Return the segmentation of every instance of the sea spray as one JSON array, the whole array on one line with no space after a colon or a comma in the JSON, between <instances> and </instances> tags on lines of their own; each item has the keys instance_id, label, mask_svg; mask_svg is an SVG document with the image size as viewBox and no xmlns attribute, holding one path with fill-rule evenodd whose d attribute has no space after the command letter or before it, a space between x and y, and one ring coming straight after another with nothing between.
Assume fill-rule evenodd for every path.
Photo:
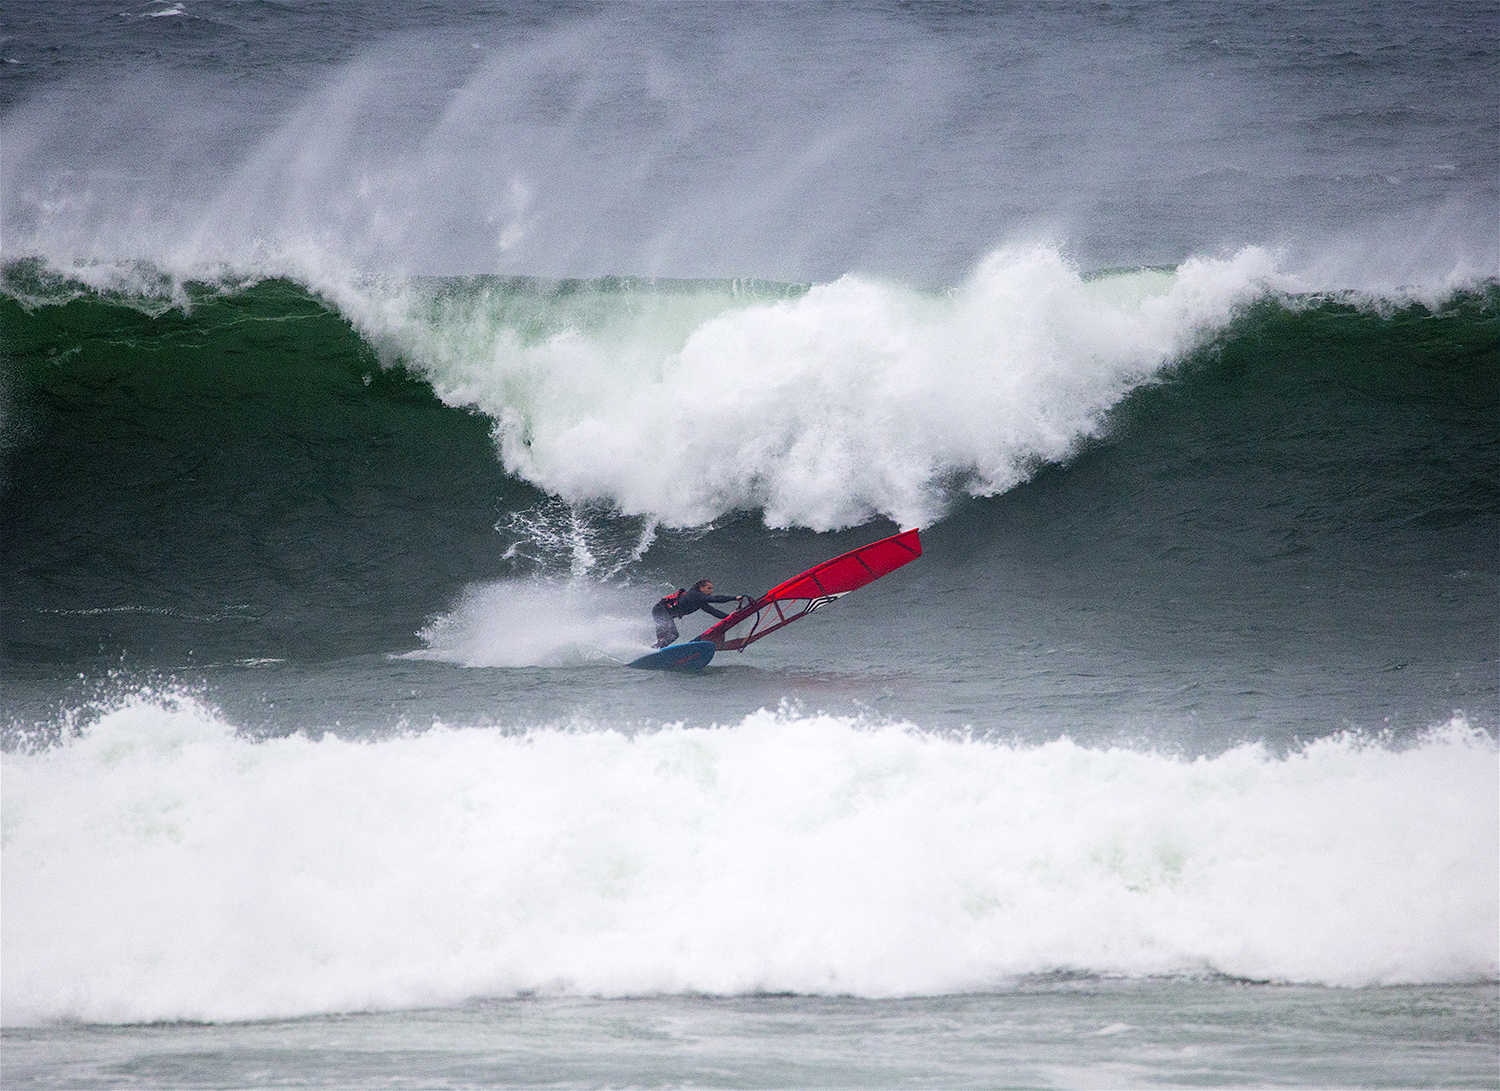
<instances>
[{"instance_id":1,"label":"sea spray","mask_svg":"<svg viewBox=\"0 0 1500 1091\"><path fill-rule=\"evenodd\" d=\"M1341 734L1278 756L1253 743L1193 761L1149 750L1083 747L1066 739L1025 747L825 715L761 711L720 729L539 727L520 733L442 727L376 742L295 736L251 742L194 697L158 695L126 701L66 744L4 760L4 1018L11 1025L47 1020L240 1019L429 1004L534 991L594 994L791 992L899 996L998 988L1017 975L1062 970L1132 975L1223 973L1247 978L1339 984L1487 980L1497 975L1495 742L1457 718L1405 747Z\"/></svg>"},{"instance_id":2,"label":"sea spray","mask_svg":"<svg viewBox=\"0 0 1500 1091\"><path fill-rule=\"evenodd\" d=\"M425 648L405 654L407 658L449 662L468 667L547 667L592 662L629 661L655 640L649 617L642 608L643 594L583 580L569 581L496 582L468 588L453 609L438 616L420 632Z\"/></svg>"}]
</instances>

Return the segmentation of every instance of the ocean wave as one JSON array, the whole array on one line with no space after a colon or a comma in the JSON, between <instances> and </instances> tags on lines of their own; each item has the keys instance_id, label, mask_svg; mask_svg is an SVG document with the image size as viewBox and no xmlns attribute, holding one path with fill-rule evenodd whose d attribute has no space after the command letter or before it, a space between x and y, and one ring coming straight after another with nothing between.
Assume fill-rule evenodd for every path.
<instances>
[{"instance_id":1,"label":"ocean wave","mask_svg":"<svg viewBox=\"0 0 1500 1091\"><path fill-rule=\"evenodd\" d=\"M13 347L9 401L30 382L57 382L56 367L98 337L111 341L109 374L161 370L148 345L202 345L213 361L195 369L205 376L244 360L226 382L267 387L278 372L304 388L294 396L312 413L331 372L350 370L368 387L385 374L422 379L446 405L485 415L503 471L551 496L564 513L542 512L531 536L538 550L571 552L574 575L593 564L583 539L560 524L598 523L597 517L638 516L635 545L602 565L611 572L639 556L659 527L701 527L735 511L757 512L770 527L845 528L883 516L903 525L929 525L958 497L1001 494L1116 426L1116 410L1127 395L1172 377L1174 365L1270 336L1300 359L1307 337L1334 338L1318 358L1359 386L1410 355L1411 322L1380 329L1380 319L1435 313L1458 320L1453 336L1478 344L1493 326L1494 284L1448 295L1434 311L1399 295L1310 294L1265 250L1191 261L1175 269L1082 274L1055 245L996 250L958 289L927 293L857 275L814 286L745 281L545 281L523 278L355 278L311 288L287 281L252 284L229 276L186 284L151 266L97 269L86 283L31 261L6 265L3 292L38 324ZM1473 362L1437 361L1460 384ZM216 411L243 414L228 385ZM69 306L87 310L83 325L60 317ZM1353 362L1343 354L1357 342L1370 346ZM1348 327L1330 335L1330 319Z\"/></svg>"},{"instance_id":2,"label":"ocean wave","mask_svg":"<svg viewBox=\"0 0 1500 1091\"><path fill-rule=\"evenodd\" d=\"M605 725L539 726L519 734L444 726L372 743L296 736L252 742L190 694L143 693L108 711L66 744L5 756L4 777L4 1019L10 1026L53 1020L239 1019L424 1005L533 992L599 995L783 992L893 997L994 989L1022 974L1063 971L1132 975L1217 973L1252 979L1340 984L1493 980L1497 973L1495 741L1457 717L1405 746L1342 734L1279 756L1251 743L1196 761L1150 750L1000 743L825 715L761 711L718 730L666 727L629 734Z\"/></svg>"}]
</instances>

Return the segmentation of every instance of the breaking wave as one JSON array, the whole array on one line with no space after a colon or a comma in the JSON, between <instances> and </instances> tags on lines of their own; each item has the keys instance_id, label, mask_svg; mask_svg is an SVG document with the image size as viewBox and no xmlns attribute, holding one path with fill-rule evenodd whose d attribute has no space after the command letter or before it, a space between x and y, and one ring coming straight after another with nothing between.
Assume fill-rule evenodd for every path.
<instances>
[{"instance_id":1,"label":"breaking wave","mask_svg":"<svg viewBox=\"0 0 1500 1091\"><path fill-rule=\"evenodd\" d=\"M519 734L447 727L373 743L298 736L251 742L191 696L142 693L59 747L6 755L4 771L4 1020L238 1019L429 1004L538 991L598 995L779 992L897 996L991 989L1018 975L1064 970L1125 975L1218 973L1248 978L1337 984L1493 980L1497 973L1496 746L1458 718L1405 748L1345 735L1321 739L1280 757L1253 743L1194 760L1134 749L1005 744L822 715L756 712L726 731L667 727L644 733L540 726Z\"/></svg>"}]
</instances>

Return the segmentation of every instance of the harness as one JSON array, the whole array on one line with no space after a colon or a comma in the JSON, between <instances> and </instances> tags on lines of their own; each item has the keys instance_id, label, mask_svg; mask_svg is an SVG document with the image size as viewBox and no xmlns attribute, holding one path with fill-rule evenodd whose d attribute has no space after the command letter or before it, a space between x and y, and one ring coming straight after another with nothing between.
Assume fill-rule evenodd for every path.
<instances>
[{"instance_id":1,"label":"harness","mask_svg":"<svg viewBox=\"0 0 1500 1091\"><path fill-rule=\"evenodd\" d=\"M662 598L658 605L665 606L669 613L675 611L681 599L686 594L686 589L680 588L675 592Z\"/></svg>"}]
</instances>

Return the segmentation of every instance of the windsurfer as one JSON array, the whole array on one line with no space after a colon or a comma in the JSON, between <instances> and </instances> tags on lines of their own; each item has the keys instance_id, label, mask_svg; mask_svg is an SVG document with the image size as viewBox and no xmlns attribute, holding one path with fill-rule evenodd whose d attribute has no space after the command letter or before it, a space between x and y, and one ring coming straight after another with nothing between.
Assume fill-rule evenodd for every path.
<instances>
[{"instance_id":1,"label":"windsurfer","mask_svg":"<svg viewBox=\"0 0 1500 1091\"><path fill-rule=\"evenodd\" d=\"M679 637L676 619L686 616L700 609L719 619L725 619L728 615L714 608L713 604L740 601L736 596L714 595L712 580L706 578L698 580L691 589L681 589L670 595L664 597L651 609L656 628L658 649L666 647Z\"/></svg>"}]
</instances>

